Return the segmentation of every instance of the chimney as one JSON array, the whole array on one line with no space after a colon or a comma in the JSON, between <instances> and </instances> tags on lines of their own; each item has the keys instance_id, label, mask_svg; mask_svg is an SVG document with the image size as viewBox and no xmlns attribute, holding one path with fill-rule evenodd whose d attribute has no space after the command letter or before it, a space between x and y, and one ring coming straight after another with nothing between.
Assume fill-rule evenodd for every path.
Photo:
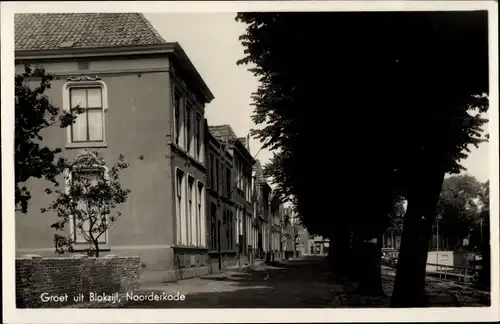
<instances>
[{"instance_id":1,"label":"chimney","mask_svg":"<svg viewBox=\"0 0 500 324\"><path fill-rule=\"evenodd\" d=\"M250 141L250 135L248 132L246 139L247 149L250 153L250 144L248 143L250 143L249 139Z\"/></svg>"}]
</instances>

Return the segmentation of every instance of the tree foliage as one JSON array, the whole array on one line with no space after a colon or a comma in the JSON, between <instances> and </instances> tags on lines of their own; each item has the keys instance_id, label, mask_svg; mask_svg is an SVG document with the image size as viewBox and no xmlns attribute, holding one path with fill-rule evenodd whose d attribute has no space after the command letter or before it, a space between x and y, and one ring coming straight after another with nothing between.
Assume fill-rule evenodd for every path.
<instances>
[{"instance_id":1,"label":"tree foliage","mask_svg":"<svg viewBox=\"0 0 500 324\"><path fill-rule=\"evenodd\" d=\"M42 209L42 212L53 211L57 216L59 220L50 226L65 235L54 234L54 242L57 253L62 254L66 251L73 251L76 236L81 236L84 240L85 250L89 256L99 256L99 246L102 238L121 215L121 211L113 211L117 206L126 202L131 190L122 188L119 179L120 172L130 166L124 160L124 155L120 155L117 163L108 170L105 166L105 162L97 151L92 152L86 151L73 160L65 163L64 168L66 181L69 185L63 190L56 189L56 198L47 209ZM76 233L67 230L71 225Z\"/></svg>"},{"instance_id":2,"label":"tree foliage","mask_svg":"<svg viewBox=\"0 0 500 324\"><path fill-rule=\"evenodd\" d=\"M468 236L477 223L479 217L480 207L480 196L483 186L477 179L469 175L456 175L448 178L444 180L440 198L437 207L441 216L439 222L439 234L447 239L454 246L459 246L462 239Z\"/></svg>"},{"instance_id":3,"label":"tree foliage","mask_svg":"<svg viewBox=\"0 0 500 324\"><path fill-rule=\"evenodd\" d=\"M458 173L464 170L460 163L469 154L469 146L483 142L482 126L487 122L483 115L488 108L488 38L485 12L446 12L281 13L239 13L236 19L247 25L246 33L240 37L246 55L237 64L247 64L260 81L259 88L253 96L254 112L253 121L263 127L252 132L267 148L280 150L266 167L266 174L274 179L283 195L296 197L297 207L305 226L313 232L342 238L334 249L346 249L349 236L338 231L361 231L365 237L378 237L391 223L387 216L394 208L394 192L402 192L408 201L395 293L405 306L421 305L424 283L426 250L445 173ZM334 204L334 210L325 212L324 204ZM332 188L340 189L334 195Z\"/></svg>"},{"instance_id":4,"label":"tree foliage","mask_svg":"<svg viewBox=\"0 0 500 324\"><path fill-rule=\"evenodd\" d=\"M60 162L56 159L56 155L61 152L61 148L50 148L42 144L42 130L57 124L63 129L72 124L78 112L63 112L49 101L46 93L51 87L50 83L53 79L53 75L46 72L44 68L39 66L33 67L26 65L23 73L15 75L15 203L17 208L26 214L31 194L25 184L31 178L45 179L57 185L56 177L60 171Z\"/></svg>"}]
</instances>

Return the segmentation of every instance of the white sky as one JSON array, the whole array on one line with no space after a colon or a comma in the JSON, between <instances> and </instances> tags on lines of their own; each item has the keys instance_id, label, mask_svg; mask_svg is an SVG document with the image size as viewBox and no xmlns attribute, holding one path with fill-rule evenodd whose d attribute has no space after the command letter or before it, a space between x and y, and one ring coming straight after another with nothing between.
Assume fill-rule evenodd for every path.
<instances>
[{"instance_id":1,"label":"white sky","mask_svg":"<svg viewBox=\"0 0 500 324\"><path fill-rule=\"evenodd\" d=\"M251 93L255 91L258 85L257 80L244 66L236 66L236 61L244 56L243 49L238 38L245 32L245 25L234 20L236 13L180 13L170 14L160 13L146 14L145 15L166 41L175 41L179 42L200 74L216 97L206 108L206 117L210 125L230 124L239 138L246 136L250 129L256 127L250 119L253 109L251 105ZM467 160L463 162L469 173L482 181L487 181L489 172L488 165L488 144L482 144L479 149L471 148L472 152ZM264 165L273 154L267 150L262 150L257 157ZM251 139L250 148L251 154L255 155L261 146L257 140Z\"/></svg>"}]
</instances>

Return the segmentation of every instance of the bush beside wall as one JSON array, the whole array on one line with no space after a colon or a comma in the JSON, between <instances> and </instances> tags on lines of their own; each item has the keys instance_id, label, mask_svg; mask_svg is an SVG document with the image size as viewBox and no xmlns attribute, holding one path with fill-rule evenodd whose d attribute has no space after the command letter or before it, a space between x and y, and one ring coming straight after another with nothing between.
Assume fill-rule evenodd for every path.
<instances>
[{"instance_id":1,"label":"bush beside wall","mask_svg":"<svg viewBox=\"0 0 500 324\"><path fill-rule=\"evenodd\" d=\"M122 257L112 256L98 257L75 256L60 258L42 258L38 256L26 256L21 258L16 258L16 304L18 308L38 308L42 307L57 308L75 304L73 297L82 294L84 298L83 302L88 302L91 293L111 295L135 290L139 288L139 281L141 269L139 257ZM49 296L68 296L67 301L55 302L43 302L41 297L44 292Z\"/></svg>"}]
</instances>

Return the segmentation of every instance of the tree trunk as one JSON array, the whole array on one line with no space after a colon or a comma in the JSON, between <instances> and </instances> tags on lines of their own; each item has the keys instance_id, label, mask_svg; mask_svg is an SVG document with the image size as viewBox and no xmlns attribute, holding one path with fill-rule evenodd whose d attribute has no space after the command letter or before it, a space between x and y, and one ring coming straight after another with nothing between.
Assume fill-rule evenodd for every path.
<instances>
[{"instance_id":1,"label":"tree trunk","mask_svg":"<svg viewBox=\"0 0 500 324\"><path fill-rule=\"evenodd\" d=\"M427 173L422 172L417 176L412 188L408 194L408 207L404 221L403 232L393 293L391 302L393 307L428 307L428 302L425 291L425 285L426 267L429 243L436 214L436 205L438 201L444 177L444 172L430 171L429 169Z\"/></svg>"},{"instance_id":2,"label":"tree trunk","mask_svg":"<svg viewBox=\"0 0 500 324\"><path fill-rule=\"evenodd\" d=\"M356 229L352 234L352 238L350 258L350 264L349 279L354 282L359 282L360 278L360 274L362 271L363 263L362 265L363 255L363 238Z\"/></svg>"},{"instance_id":3,"label":"tree trunk","mask_svg":"<svg viewBox=\"0 0 500 324\"><path fill-rule=\"evenodd\" d=\"M382 285L381 272L381 236L380 236L371 240L365 241L362 244L361 262L360 263L361 267L358 269L358 273L360 284L356 290L356 293L369 296L385 296Z\"/></svg>"},{"instance_id":4,"label":"tree trunk","mask_svg":"<svg viewBox=\"0 0 500 324\"><path fill-rule=\"evenodd\" d=\"M337 276L342 277L348 275L349 269L349 258L350 246L349 242L350 238L350 233L345 227L341 228L336 228L332 236L332 248L333 256L332 263L333 269Z\"/></svg>"}]
</instances>

